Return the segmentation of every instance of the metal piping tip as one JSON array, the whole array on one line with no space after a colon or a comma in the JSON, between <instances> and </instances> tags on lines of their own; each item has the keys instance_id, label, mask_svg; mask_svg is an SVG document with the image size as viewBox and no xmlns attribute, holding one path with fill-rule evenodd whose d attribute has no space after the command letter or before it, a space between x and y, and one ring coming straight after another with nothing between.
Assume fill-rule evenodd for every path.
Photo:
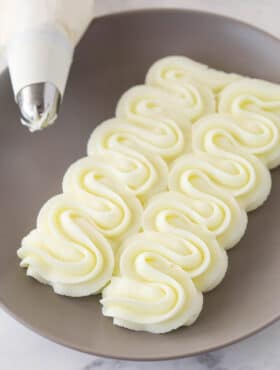
<instances>
[{"instance_id":1,"label":"metal piping tip","mask_svg":"<svg viewBox=\"0 0 280 370\"><path fill-rule=\"evenodd\" d=\"M27 126L31 132L41 130L46 127L54 123L58 115L61 99L61 95L59 91L53 83L46 82L36 83L26 86L19 91L16 97L16 101L19 107L21 117L21 121L23 125Z\"/></svg>"}]
</instances>

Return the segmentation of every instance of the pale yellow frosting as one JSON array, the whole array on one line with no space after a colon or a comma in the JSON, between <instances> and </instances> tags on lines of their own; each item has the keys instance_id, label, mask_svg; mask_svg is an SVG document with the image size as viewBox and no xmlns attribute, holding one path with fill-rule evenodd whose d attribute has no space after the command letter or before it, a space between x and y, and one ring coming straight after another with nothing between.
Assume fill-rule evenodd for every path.
<instances>
[{"instance_id":1,"label":"pale yellow frosting","mask_svg":"<svg viewBox=\"0 0 280 370\"><path fill-rule=\"evenodd\" d=\"M208 87L215 94L220 92L229 84L242 78L242 76L232 73L227 73L210 68L206 65L183 56L168 56L161 59L154 63L150 68L147 75L147 80L157 78L157 81L169 80L175 80L179 82L185 79L191 79L201 85Z\"/></svg>"},{"instance_id":2,"label":"pale yellow frosting","mask_svg":"<svg viewBox=\"0 0 280 370\"><path fill-rule=\"evenodd\" d=\"M140 203L130 192L126 191L112 174L111 168L105 156L96 154L92 157L85 157L72 164L67 171L64 177L62 186L64 193L71 195L90 207L91 213L95 228L114 244L118 244L123 238L138 231L142 223L142 207Z\"/></svg>"},{"instance_id":3,"label":"pale yellow frosting","mask_svg":"<svg viewBox=\"0 0 280 370\"><path fill-rule=\"evenodd\" d=\"M166 189L167 185L168 168L166 164L160 157L146 149L144 145L139 145L135 139L135 135L131 135L131 131L132 125L124 121L117 119L112 119L101 123L93 132L88 143L88 154L94 156L96 152L103 156L118 182L124 186L136 196L144 203L152 195Z\"/></svg>"},{"instance_id":4,"label":"pale yellow frosting","mask_svg":"<svg viewBox=\"0 0 280 370\"><path fill-rule=\"evenodd\" d=\"M208 197L210 187L221 190L225 196L230 195L236 198L241 207L248 211L253 210L262 205L269 195L271 187L271 176L267 169L256 157L243 153L242 156L236 153L227 152L211 154L204 152L197 152L180 157L174 164L171 170L169 184L171 190L180 191L195 197L195 193L199 192L201 197Z\"/></svg>"},{"instance_id":5,"label":"pale yellow frosting","mask_svg":"<svg viewBox=\"0 0 280 370\"><path fill-rule=\"evenodd\" d=\"M117 247L124 237L139 230L142 222L142 207L140 203L132 194L121 187L106 166L106 162L103 156L95 155L94 159L87 157L72 164L66 173L63 182L64 193L54 197L45 204L38 215L37 228L22 240L22 246L17 253L22 260L21 267L27 267L27 274L52 286L56 293L74 296L82 296L97 293L111 279L114 263L113 246ZM110 243L101 236L106 236Z\"/></svg>"},{"instance_id":6,"label":"pale yellow frosting","mask_svg":"<svg viewBox=\"0 0 280 370\"><path fill-rule=\"evenodd\" d=\"M204 171L216 186L232 194L247 211L253 210L261 205L269 195L271 187L271 179L269 171L263 163L238 143L236 136L230 134L230 126L227 121L226 117L218 115L210 115L203 118L197 122L193 129L193 138L192 142L194 153L199 171ZM192 169L196 166L191 163Z\"/></svg>"},{"instance_id":7,"label":"pale yellow frosting","mask_svg":"<svg viewBox=\"0 0 280 370\"><path fill-rule=\"evenodd\" d=\"M227 255L225 251L219 244L213 234L204 229L200 226L192 224L185 219L177 212L171 209L169 211L161 212L155 220L151 218L151 208L148 207L144 215L144 232L154 231L169 234L174 238L174 244L180 246L182 253L184 257L176 259L176 263L188 272L199 290L203 292L209 291L215 288L223 279L227 269ZM117 267L119 264L117 259Z\"/></svg>"},{"instance_id":8,"label":"pale yellow frosting","mask_svg":"<svg viewBox=\"0 0 280 370\"><path fill-rule=\"evenodd\" d=\"M96 230L90 207L86 204L77 199L71 194L61 194L52 198L44 205L39 214L37 224L37 228L29 233L22 241L22 245L18 252L18 256L22 259L21 267L27 267L27 275L31 276L41 282L52 286L55 292L59 294L77 297L98 293L111 278L114 266L114 256L113 251L108 241Z\"/></svg>"},{"instance_id":9,"label":"pale yellow frosting","mask_svg":"<svg viewBox=\"0 0 280 370\"><path fill-rule=\"evenodd\" d=\"M177 190L186 192L185 194L175 191L163 192L151 198L144 212L143 226L145 230L151 230L165 232L178 232L187 229L192 225L198 225L205 230L213 234L221 246L226 249L232 248L237 244L244 234L247 226L247 214L238 204L234 198L213 188L209 187L208 193L199 192L199 187L195 187L186 189L178 187L172 183L172 187L174 186ZM208 185L206 180L205 185Z\"/></svg>"},{"instance_id":10,"label":"pale yellow frosting","mask_svg":"<svg viewBox=\"0 0 280 370\"><path fill-rule=\"evenodd\" d=\"M131 329L148 331L154 333L164 333L175 329L183 325L190 325L196 320L202 308L203 299L202 295L193 282L188 272L184 270L185 265L190 265L201 258L196 250L189 245L182 239L177 238L170 234L146 232L148 233L137 234L125 241L120 250L119 263L119 274L111 279L111 283L102 291L102 311L105 316L113 317L115 324Z\"/></svg>"},{"instance_id":11,"label":"pale yellow frosting","mask_svg":"<svg viewBox=\"0 0 280 370\"><path fill-rule=\"evenodd\" d=\"M250 79L245 78L226 87L219 97L219 102L218 111L221 113L229 113L234 119L236 129L230 128L239 144L247 149L251 153L255 155L271 168L277 167L280 163L280 86L275 84L260 80Z\"/></svg>"},{"instance_id":12,"label":"pale yellow frosting","mask_svg":"<svg viewBox=\"0 0 280 370\"><path fill-rule=\"evenodd\" d=\"M194 122L204 115L215 112L215 107L216 103L214 94L208 86L202 83L201 79L197 76L201 76L200 72L205 72L207 67L191 61L185 57L175 57L177 56L164 58L154 63L146 75L146 84L150 86L158 87L174 96L185 110L191 122Z\"/></svg>"},{"instance_id":13,"label":"pale yellow frosting","mask_svg":"<svg viewBox=\"0 0 280 370\"><path fill-rule=\"evenodd\" d=\"M124 120L132 126L126 126L127 133L138 145L143 147L153 153L157 154L167 161L169 161L191 150L191 127L187 114L177 99L159 89L143 85L131 88L122 96L118 103L116 111L116 115L119 119Z\"/></svg>"}]
</instances>

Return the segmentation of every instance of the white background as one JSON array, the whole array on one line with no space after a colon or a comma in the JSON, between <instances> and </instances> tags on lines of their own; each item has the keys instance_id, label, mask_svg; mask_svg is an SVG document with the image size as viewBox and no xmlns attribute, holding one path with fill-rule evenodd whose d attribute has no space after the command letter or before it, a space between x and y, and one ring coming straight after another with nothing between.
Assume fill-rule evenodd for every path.
<instances>
[{"instance_id":1,"label":"white background","mask_svg":"<svg viewBox=\"0 0 280 370\"><path fill-rule=\"evenodd\" d=\"M0 309L0 370L90 370L97 369L102 370L106 369L155 370L159 368L163 370L259 370L280 370L280 321L255 336L224 349L187 359L155 363L139 363L102 359L76 352L62 347L36 335L16 322ZM280 0L96 0L97 6L97 15L128 9L133 9L153 7L172 7L198 9L224 14L247 21L280 37ZM279 61L279 74L280 72L280 59Z\"/></svg>"}]
</instances>

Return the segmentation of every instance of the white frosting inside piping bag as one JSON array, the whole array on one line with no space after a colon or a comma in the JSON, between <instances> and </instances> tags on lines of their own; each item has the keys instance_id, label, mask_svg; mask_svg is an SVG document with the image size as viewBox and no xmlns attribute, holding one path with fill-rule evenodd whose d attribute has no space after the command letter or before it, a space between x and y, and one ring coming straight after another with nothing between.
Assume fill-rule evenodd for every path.
<instances>
[{"instance_id":1,"label":"white frosting inside piping bag","mask_svg":"<svg viewBox=\"0 0 280 370\"><path fill-rule=\"evenodd\" d=\"M15 33L22 32L27 30L36 29L46 25L53 24L63 32L65 33L73 45L77 44L92 19L94 15L94 0L84 0L80 2L73 0L0 0L0 18L1 22L0 41L0 45L4 45L12 39Z\"/></svg>"},{"instance_id":2,"label":"white frosting inside piping bag","mask_svg":"<svg viewBox=\"0 0 280 370\"><path fill-rule=\"evenodd\" d=\"M29 30L16 35L9 44L6 49L7 58L11 80L15 96L24 87L35 83L44 82L49 82L58 88L59 92L63 96L69 72L73 57L74 48L67 36L52 25L48 25L36 30Z\"/></svg>"},{"instance_id":3,"label":"white frosting inside piping bag","mask_svg":"<svg viewBox=\"0 0 280 370\"><path fill-rule=\"evenodd\" d=\"M0 37L0 46L5 48L15 97L23 87L33 83L42 82L52 82L59 90L62 97L63 95L68 76L69 71L72 61L74 48L86 29L93 17L94 0L84 0L80 3L75 0L11 0L7 2L2 0L0 3L0 20L1 24Z\"/></svg>"}]
</instances>

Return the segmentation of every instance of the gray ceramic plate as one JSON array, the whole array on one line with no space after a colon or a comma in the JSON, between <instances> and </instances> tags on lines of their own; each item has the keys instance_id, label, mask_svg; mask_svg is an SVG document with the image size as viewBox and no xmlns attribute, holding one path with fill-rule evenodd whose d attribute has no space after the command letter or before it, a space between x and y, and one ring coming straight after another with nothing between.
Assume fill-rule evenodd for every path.
<instances>
[{"instance_id":1,"label":"gray ceramic plate","mask_svg":"<svg viewBox=\"0 0 280 370\"><path fill-rule=\"evenodd\" d=\"M0 78L0 154L1 182L0 205L0 301L3 307L21 322L42 335L67 346L98 355L129 359L164 359L190 355L220 347L250 335L277 319L280 314L280 290L278 286L280 274L280 169L273 172L273 192L265 205L249 216L248 230L240 245L230 253L230 267L225 280L219 287L205 297L205 306L202 314L194 326L178 330L165 335L155 335L133 332L113 326L111 319L102 317L98 297L71 299L55 295L49 287L44 286L25 276L25 271L19 268L16 253L21 237L34 226L37 213L44 201L60 191L62 175L69 164L85 154L87 140L91 132L99 122L112 116L118 97L130 86L141 83L149 66L158 58L172 54L182 54L220 69L280 82L280 42L266 33L236 21L219 16L196 12L172 10L158 10L128 13L109 16L96 20L78 48L60 117L54 126L38 134L31 134L19 124L7 73Z\"/></svg>"}]
</instances>

